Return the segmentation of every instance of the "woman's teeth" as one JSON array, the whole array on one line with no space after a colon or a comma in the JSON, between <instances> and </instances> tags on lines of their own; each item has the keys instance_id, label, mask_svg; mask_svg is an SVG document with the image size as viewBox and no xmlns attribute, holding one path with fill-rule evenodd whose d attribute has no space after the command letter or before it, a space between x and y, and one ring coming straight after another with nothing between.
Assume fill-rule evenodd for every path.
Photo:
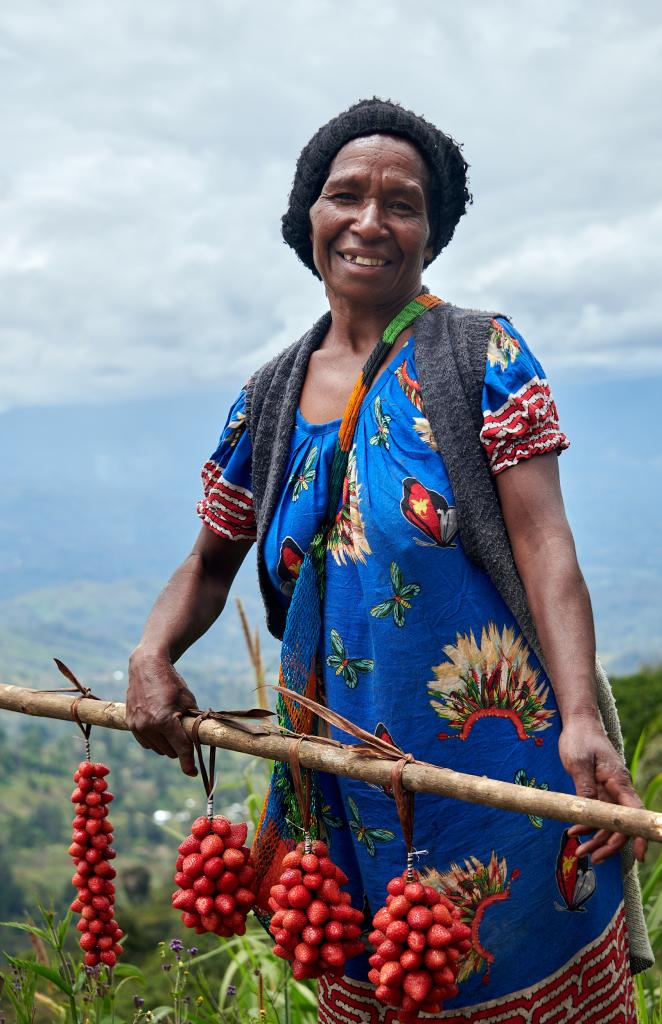
<instances>
[{"instance_id":1,"label":"woman's teeth","mask_svg":"<svg viewBox=\"0 0 662 1024\"><path fill-rule=\"evenodd\" d=\"M354 263L365 266L386 266L386 260L381 259L364 257L360 255L356 256L343 253L342 256L346 262Z\"/></svg>"}]
</instances>

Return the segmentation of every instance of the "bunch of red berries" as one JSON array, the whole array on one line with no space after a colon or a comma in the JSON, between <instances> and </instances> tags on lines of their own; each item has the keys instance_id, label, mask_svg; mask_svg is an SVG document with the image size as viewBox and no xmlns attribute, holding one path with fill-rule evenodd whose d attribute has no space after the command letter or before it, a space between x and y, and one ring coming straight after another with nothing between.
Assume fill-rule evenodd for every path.
<instances>
[{"instance_id":1,"label":"bunch of red berries","mask_svg":"<svg viewBox=\"0 0 662 1024\"><path fill-rule=\"evenodd\" d=\"M117 874L109 862L117 855L112 846L112 825L109 818L107 805L113 800L106 779L109 769L104 764L82 761L73 777L77 785L70 798L75 805L76 816L73 821L73 841L68 850L77 869L71 881L78 890L78 895L71 904L72 911L80 913L81 918L76 927L81 932L80 945L84 952L85 966L94 967L101 963L112 968L123 950L119 942L123 934L113 915L115 888L112 880Z\"/></svg>"},{"instance_id":2,"label":"bunch of red berries","mask_svg":"<svg viewBox=\"0 0 662 1024\"><path fill-rule=\"evenodd\" d=\"M360 938L363 913L352 907L350 894L340 889L349 879L329 858L327 845L320 841L313 841L308 850L304 841L285 856L279 882L271 887L269 905L273 912L269 929L276 942L273 951L277 956L292 962L293 975L298 980L305 978L316 978L325 973L342 975L345 961L361 953L365 947Z\"/></svg>"},{"instance_id":3,"label":"bunch of red berries","mask_svg":"<svg viewBox=\"0 0 662 1024\"><path fill-rule=\"evenodd\" d=\"M376 997L382 1003L400 1009L399 1018L402 1024L414 1024L420 1012L435 1014L441 1012L443 1001L457 995L456 981L459 957L470 947L470 929L460 921L460 911L434 887L421 884L416 872L405 872L388 882L386 903L373 917L373 931L368 938L377 950L370 958L371 970L368 977L376 987Z\"/></svg>"},{"instance_id":4,"label":"bunch of red berries","mask_svg":"<svg viewBox=\"0 0 662 1024\"><path fill-rule=\"evenodd\" d=\"M196 933L212 932L220 936L243 935L246 930L246 916L255 903L256 874L250 851L245 845L247 834L247 822L232 824L223 816L207 817L202 815L193 822L191 834L180 844L174 880L179 887L172 895L172 905L182 911L181 918L185 926L195 929Z\"/></svg>"}]
</instances>

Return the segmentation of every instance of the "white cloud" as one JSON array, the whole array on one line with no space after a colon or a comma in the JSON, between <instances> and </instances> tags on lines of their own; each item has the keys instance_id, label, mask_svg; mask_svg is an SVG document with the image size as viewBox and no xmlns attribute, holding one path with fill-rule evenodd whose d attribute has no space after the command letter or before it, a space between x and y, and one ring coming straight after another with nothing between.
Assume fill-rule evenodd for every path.
<instances>
[{"instance_id":1,"label":"white cloud","mask_svg":"<svg viewBox=\"0 0 662 1024\"><path fill-rule=\"evenodd\" d=\"M464 5L422 0L419 4L294 0L287 4L210 0L197 3L64 0L60 5L12 0L3 9L4 34L0 44L5 149L0 174L0 287L4 298L0 336L0 407L194 390L245 377L251 367L303 331L324 306L322 289L281 243L278 227L299 149L319 124L362 95L382 94L418 110L465 143L476 201L450 248L429 273L430 286L453 301L507 310L531 339L548 368L566 363L622 371L625 351L630 372L662 373L657 345L662 325L652 277L660 261L660 144L654 100L660 89L659 49L662 31L655 4L542 2L495 5L483 0Z\"/></svg>"}]
</instances>

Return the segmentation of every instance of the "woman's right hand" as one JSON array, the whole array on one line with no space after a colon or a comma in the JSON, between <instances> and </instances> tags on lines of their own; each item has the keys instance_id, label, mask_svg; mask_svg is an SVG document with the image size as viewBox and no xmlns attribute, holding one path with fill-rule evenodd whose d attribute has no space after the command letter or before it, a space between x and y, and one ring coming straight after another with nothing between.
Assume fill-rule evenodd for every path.
<instances>
[{"instance_id":1,"label":"woman's right hand","mask_svg":"<svg viewBox=\"0 0 662 1024\"><path fill-rule=\"evenodd\" d=\"M129 681L126 700L126 722L141 746L172 758L179 758L182 771L189 776L197 776L192 743L182 727L180 717L176 713L197 707L197 701L184 680L165 655L148 653L139 646L132 653L129 664Z\"/></svg>"}]
</instances>

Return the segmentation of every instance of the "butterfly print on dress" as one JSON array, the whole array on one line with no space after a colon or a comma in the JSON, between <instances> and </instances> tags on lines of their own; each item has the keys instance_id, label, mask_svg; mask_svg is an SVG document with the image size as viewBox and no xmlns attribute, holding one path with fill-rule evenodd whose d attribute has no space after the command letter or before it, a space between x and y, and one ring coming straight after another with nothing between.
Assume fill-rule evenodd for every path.
<instances>
[{"instance_id":1,"label":"butterfly print on dress","mask_svg":"<svg viewBox=\"0 0 662 1024\"><path fill-rule=\"evenodd\" d=\"M287 596L292 595L304 558L304 552L291 536L287 536L281 543L279 560L277 568L277 575L281 581L280 586L281 591Z\"/></svg>"},{"instance_id":2,"label":"butterfly print on dress","mask_svg":"<svg viewBox=\"0 0 662 1024\"><path fill-rule=\"evenodd\" d=\"M349 827L357 842L363 844L368 854L374 858L376 854L376 844L390 842L396 838L395 833L387 829L376 827L369 827L364 824L358 806L351 796L347 796L347 802L350 812Z\"/></svg>"},{"instance_id":3,"label":"butterfly print on dress","mask_svg":"<svg viewBox=\"0 0 662 1024\"><path fill-rule=\"evenodd\" d=\"M359 680L358 673L372 672L374 665L374 660L366 658L350 658L340 635L334 627L330 629L330 645L332 653L327 656L326 661L327 665L334 670L336 675L342 675L345 683L351 689L356 688Z\"/></svg>"},{"instance_id":4,"label":"butterfly print on dress","mask_svg":"<svg viewBox=\"0 0 662 1024\"><path fill-rule=\"evenodd\" d=\"M421 588L419 584L414 582L406 583L401 569L394 560L390 566L390 577L393 590L393 596L369 609L371 616L381 619L391 618L397 627L402 628L405 624L405 611L411 608L411 602L420 592Z\"/></svg>"},{"instance_id":5,"label":"butterfly print on dress","mask_svg":"<svg viewBox=\"0 0 662 1024\"><path fill-rule=\"evenodd\" d=\"M374 732L374 736L392 746L397 746L383 722L379 722L375 728ZM393 790L391 785L387 784L383 786L370 783L366 783L370 788L376 790L393 799Z\"/></svg>"},{"instance_id":6,"label":"butterfly print on dress","mask_svg":"<svg viewBox=\"0 0 662 1024\"><path fill-rule=\"evenodd\" d=\"M401 511L406 520L423 533L427 540L422 540L418 537L413 537L416 543L423 546L456 547L454 540L458 531L457 514L454 506L450 506L447 500L439 493L426 487L414 477L408 477L403 480L403 492L400 504Z\"/></svg>"},{"instance_id":7,"label":"butterfly print on dress","mask_svg":"<svg viewBox=\"0 0 662 1024\"><path fill-rule=\"evenodd\" d=\"M545 791L549 790L549 785L545 781L538 783L535 778L530 778L524 768L520 768L515 772L514 779L515 784ZM529 814L528 817L532 825L537 828L542 828L543 824L543 818L535 814Z\"/></svg>"},{"instance_id":8,"label":"butterfly print on dress","mask_svg":"<svg viewBox=\"0 0 662 1024\"><path fill-rule=\"evenodd\" d=\"M589 855L578 857L576 852L583 840L576 836L570 836L567 829L562 833L560 848L556 864L556 881L564 906L555 902L555 908L560 911L579 912L586 912L585 904L592 896L596 888L596 877L595 872L589 865Z\"/></svg>"}]
</instances>

